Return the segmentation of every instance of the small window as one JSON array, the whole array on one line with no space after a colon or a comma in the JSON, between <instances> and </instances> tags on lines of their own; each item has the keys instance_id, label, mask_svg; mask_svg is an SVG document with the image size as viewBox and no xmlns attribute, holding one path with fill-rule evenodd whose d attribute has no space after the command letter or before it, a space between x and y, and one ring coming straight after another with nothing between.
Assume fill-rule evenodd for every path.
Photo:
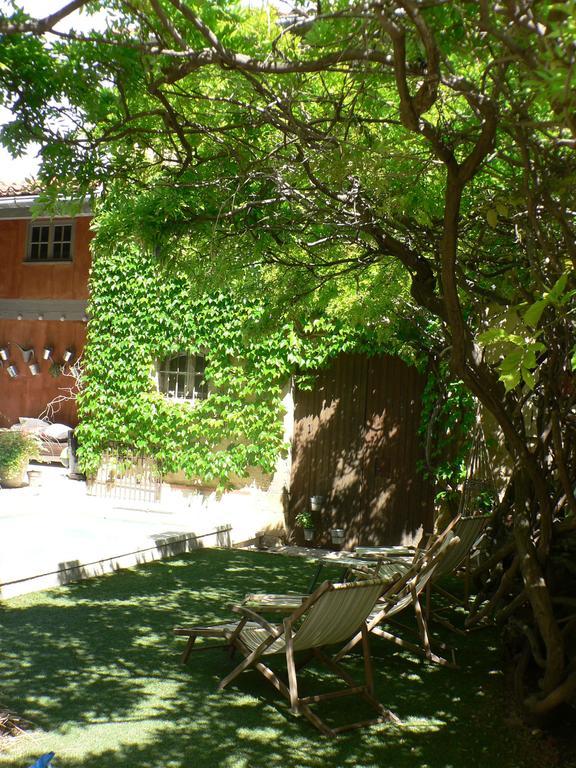
<instances>
[{"instance_id":1,"label":"small window","mask_svg":"<svg viewBox=\"0 0 576 768\"><path fill-rule=\"evenodd\" d=\"M190 400L206 399L208 392L208 387L204 377L205 371L205 357L201 355L194 355L182 353L170 357L162 361L159 366L158 375L159 391L171 398Z\"/></svg>"},{"instance_id":2,"label":"small window","mask_svg":"<svg viewBox=\"0 0 576 768\"><path fill-rule=\"evenodd\" d=\"M54 222L34 222L30 224L27 255L27 261L34 262L59 262L72 261L73 243L73 221L65 221L61 220Z\"/></svg>"}]
</instances>

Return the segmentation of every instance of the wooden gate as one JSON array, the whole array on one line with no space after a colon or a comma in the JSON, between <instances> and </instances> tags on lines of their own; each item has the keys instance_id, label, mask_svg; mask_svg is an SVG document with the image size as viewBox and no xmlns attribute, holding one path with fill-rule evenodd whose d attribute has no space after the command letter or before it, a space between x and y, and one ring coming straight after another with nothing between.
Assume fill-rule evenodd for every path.
<instances>
[{"instance_id":1,"label":"wooden gate","mask_svg":"<svg viewBox=\"0 0 576 768\"><path fill-rule=\"evenodd\" d=\"M325 500L322 512L314 513L317 545L329 544L329 529L344 528L346 535L345 547L360 545L386 545L411 543L423 530L430 530L433 513L433 495L431 486L417 469L417 464L423 457L422 438L418 435L424 379L418 372L394 356L369 357L358 355L341 355L330 369L320 372L313 391L296 391L291 484L287 523L292 529L295 514L309 507L309 496L322 495Z\"/></svg>"},{"instance_id":2,"label":"wooden gate","mask_svg":"<svg viewBox=\"0 0 576 768\"><path fill-rule=\"evenodd\" d=\"M124 501L153 502L160 501L162 477L153 458L135 453L130 453L111 446L103 455L97 474L87 481L87 495L111 498Z\"/></svg>"}]
</instances>

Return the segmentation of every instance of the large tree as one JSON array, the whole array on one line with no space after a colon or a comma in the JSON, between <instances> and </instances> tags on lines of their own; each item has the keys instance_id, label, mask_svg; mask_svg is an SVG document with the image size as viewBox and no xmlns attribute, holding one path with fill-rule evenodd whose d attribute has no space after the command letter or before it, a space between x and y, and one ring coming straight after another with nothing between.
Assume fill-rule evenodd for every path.
<instances>
[{"instance_id":1,"label":"large tree","mask_svg":"<svg viewBox=\"0 0 576 768\"><path fill-rule=\"evenodd\" d=\"M576 89L575 4L525 0L454 2L443 0L321 1L280 17L273 5L258 11L228 2L188 3L175 0L119 1L113 5L106 31L91 35L51 34L55 19L31 20L19 11L1 22L0 80L15 121L3 130L4 143L16 152L31 138L43 141L44 177L69 189L101 184L105 190L131 187L117 211L161 258L178 260L205 280L281 296L321 296L325 307L339 287L355 280L372 299L360 308L372 325L389 321L378 297L387 282L410 280L407 314L420 318L430 353L450 362L451 371L496 420L512 465L511 477L495 523L495 550L489 562L488 605L516 629L519 667L540 669L536 693L525 698L530 711L544 714L576 694L576 627L573 566L559 555L573 544L576 529L574 327Z\"/></svg>"}]
</instances>

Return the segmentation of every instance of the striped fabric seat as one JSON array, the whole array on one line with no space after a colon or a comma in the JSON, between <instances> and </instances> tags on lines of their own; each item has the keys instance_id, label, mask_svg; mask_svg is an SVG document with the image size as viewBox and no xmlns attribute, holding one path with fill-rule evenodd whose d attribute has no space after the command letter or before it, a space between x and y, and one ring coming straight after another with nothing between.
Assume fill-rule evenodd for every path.
<instances>
[{"instance_id":1,"label":"striped fabric seat","mask_svg":"<svg viewBox=\"0 0 576 768\"><path fill-rule=\"evenodd\" d=\"M409 570L398 579L385 591L367 619L367 630L379 636L415 653L423 655L432 662L446 665L450 662L433 652L430 643L426 618L420 604L420 596L428 587L446 558L459 546L460 538L449 531L413 560ZM420 636L420 646L395 636L380 626L409 607L414 608ZM356 633L334 657L339 660L363 639L361 633Z\"/></svg>"},{"instance_id":2,"label":"striped fabric seat","mask_svg":"<svg viewBox=\"0 0 576 768\"><path fill-rule=\"evenodd\" d=\"M458 546L452 549L450 553L446 556L438 569L436 576L438 578L453 572L460 567L472 551L479 539L487 522L488 517L478 516L471 517L460 517L453 528L451 533L459 538L460 542Z\"/></svg>"},{"instance_id":3,"label":"striped fabric seat","mask_svg":"<svg viewBox=\"0 0 576 768\"><path fill-rule=\"evenodd\" d=\"M325 593L321 599L311 607L300 626L294 634L293 643L295 651L307 650L314 647L337 644L345 641L355 632L370 613L383 589L383 583L379 580L372 580L371 584L356 582L332 585L332 589ZM241 631L238 638L251 650L255 650L269 635L269 631L250 621ZM281 638L262 651L265 655L284 652L286 642Z\"/></svg>"},{"instance_id":4,"label":"striped fabric seat","mask_svg":"<svg viewBox=\"0 0 576 768\"><path fill-rule=\"evenodd\" d=\"M416 547L396 545L383 547L365 547L359 546L355 548L355 553L359 558L366 559L396 558L412 560L416 551Z\"/></svg>"},{"instance_id":5,"label":"striped fabric seat","mask_svg":"<svg viewBox=\"0 0 576 768\"><path fill-rule=\"evenodd\" d=\"M188 643L182 658L185 663L193 650L202 650L194 645L198 637L220 639L243 654L244 659L233 671L221 680L219 690L223 689L243 671L253 666L289 700L293 711L302 714L325 735L333 735L343 730L389 719L397 721L396 717L382 706L374 697L372 673L366 621L387 584L383 579L366 579L360 581L336 584L326 581L311 595L303 599L281 625L270 624L245 604L233 607L242 617L238 622L207 626L177 627L174 634L188 637ZM298 694L297 672L294 657L295 652L307 652L307 662L313 658L324 663L348 685L345 689L302 698ZM331 727L312 710L310 705L344 695L360 695L379 715L374 720ZM335 660L327 657L323 649L328 646L344 642L359 631L362 636L365 671L365 685L354 685L350 676ZM289 683L288 687L263 661L263 657L285 654ZM283 596L277 596L281 605Z\"/></svg>"}]
</instances>

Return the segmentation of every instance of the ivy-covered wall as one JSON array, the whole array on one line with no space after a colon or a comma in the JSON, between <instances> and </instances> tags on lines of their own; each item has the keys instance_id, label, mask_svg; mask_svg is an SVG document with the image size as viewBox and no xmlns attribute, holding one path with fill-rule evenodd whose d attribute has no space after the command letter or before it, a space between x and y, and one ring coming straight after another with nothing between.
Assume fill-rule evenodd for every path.
<instances>
[{"instance_id":1,"label":"ivy-covered wall","mask_svg":"<svg viewBox=\"0 0 576 768\"><path fill-rule=\"evenodd\" d=\"M84 361L84 385L79 400L79 459L84 470L90 474L96 471L102 452L111 441L155 457L164 472L184 472L187 476L226 483L232 475L244 475L251 466L271 473L280 452L284 449L282 389L296 368L314 370L340 351L356 348L359 335L330 325L320 318L303 325L304 333L296 334L291 323L262 334L258 327L267 319L264 304L253 298L238 299L222 293L200 297L186 274L161 270L156 260L125 231L116 232L105 212L96 221L90 289L90 319ZM153 374L155 361L184 351L206 354L210 396L193 404L170 400L158 392Z\"/></svg>"}]
</instances>

